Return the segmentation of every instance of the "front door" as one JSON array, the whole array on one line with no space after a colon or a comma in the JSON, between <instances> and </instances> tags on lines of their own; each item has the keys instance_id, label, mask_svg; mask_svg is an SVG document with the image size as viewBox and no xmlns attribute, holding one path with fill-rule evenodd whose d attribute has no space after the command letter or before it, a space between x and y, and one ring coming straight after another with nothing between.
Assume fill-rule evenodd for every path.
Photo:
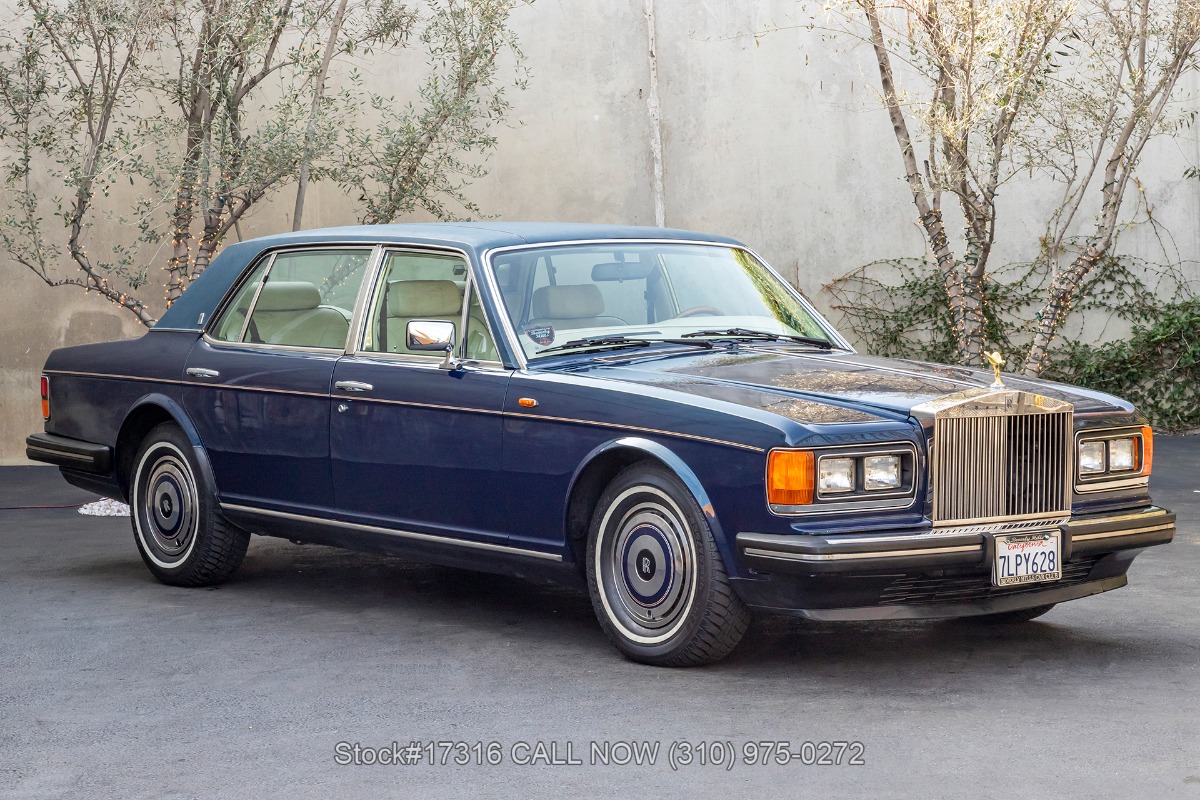
<instances>
[{"instance_id":1,"label":"front door","mask_svg":"<svg viewBox=\"0 0 1200 800\"><path fill-rule=\"evenodd\" d=\"M360 348L337 363L333 377L330 445L339 516L360 524L497 545L505 544L501 482L502 409L510 373L496 360L494 342L469 282L466 258L457 252L394 251L386 253L364 323ZM445 369L446 355L410 347L408 323L421 320L447 322L454 325L454 357L466 360L455 369Z\"/></svg>"}]
</instances>

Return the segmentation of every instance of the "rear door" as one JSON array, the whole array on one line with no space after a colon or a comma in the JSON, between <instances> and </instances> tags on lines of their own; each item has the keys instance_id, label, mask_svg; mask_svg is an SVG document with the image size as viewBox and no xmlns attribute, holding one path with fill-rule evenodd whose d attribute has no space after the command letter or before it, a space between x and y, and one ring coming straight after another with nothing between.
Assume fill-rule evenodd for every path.
<instances>
[{"instance_id":1,"label":"rear door","mask_svg":"<svg viewBox=\"0 0 1200 800\"><path fill-rule=\"evenodd\" d=\"M206 447L223 502L302 513L334 506L329 454L329 395L334 366L345 350L352 313L372 255L372 247L286 249L269 255L254 267L206 334L193 349L186 363L183 402Z\"/></svg>"}]
</instances>

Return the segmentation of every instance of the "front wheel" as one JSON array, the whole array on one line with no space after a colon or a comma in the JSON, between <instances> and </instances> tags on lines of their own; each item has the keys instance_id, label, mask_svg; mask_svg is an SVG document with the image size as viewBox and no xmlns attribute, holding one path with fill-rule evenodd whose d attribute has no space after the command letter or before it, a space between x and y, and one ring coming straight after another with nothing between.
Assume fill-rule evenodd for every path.
<instances>
[{"instance_id":1,"label":"front wheel","mask_svg":"<svg viewBox=\"0 0 1200 800\"><path fill-rule=\"evenodd\" d=\"M205 586L223 582L240 566L247 550L249 534L226 520L219 512L213 490L201 477L193 447L176 424L162 423L149 432L135 456L129 491L133 531L140 555L152 574L164 583L177 586Z\"/></svg>"},{"instance_id":2,"label":"front wheel","mask_svg":"<svg viewBox=\"0 0 1200 800\"><path fill-rule=\"evenodd\" d=\"M612 642L630 659L657 666L690 666L716 662L729 654L741 640L748 626L750 613L733 590L707 522L691 494L673 473L656 464L640 463L629 466L616 476L601 496L589 530L587 564L589 590L597 619Z\"/></svg>"}]
</instances>

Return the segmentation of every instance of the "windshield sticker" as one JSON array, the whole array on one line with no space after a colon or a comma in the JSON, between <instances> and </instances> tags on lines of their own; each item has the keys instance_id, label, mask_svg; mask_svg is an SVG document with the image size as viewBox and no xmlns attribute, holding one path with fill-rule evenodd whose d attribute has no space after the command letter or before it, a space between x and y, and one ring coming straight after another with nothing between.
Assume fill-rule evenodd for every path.
<instances>
[{"instance_id":1,"label":"windshield sticker","mask_svg":"<svg viewBox=\"0 0 1200 800\"><path fill-rule=\"evenodd\" d=\"M553 343L555 339L555 332L553 326L549 325L539 325L537 326L531 326L524 329L524 334L538 345L547 346Z\"/></svg>"}]
</instances>

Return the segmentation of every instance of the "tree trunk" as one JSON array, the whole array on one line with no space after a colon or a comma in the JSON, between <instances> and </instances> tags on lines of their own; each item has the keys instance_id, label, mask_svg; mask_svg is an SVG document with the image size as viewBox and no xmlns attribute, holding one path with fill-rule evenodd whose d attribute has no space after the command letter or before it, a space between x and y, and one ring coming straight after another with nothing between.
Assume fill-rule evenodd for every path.
<instances>
[{"instance_id":1,"label":"tree trunk","mask_svg":"<svg viewBox=\"0 0 1200 800\"><path fill-rule=\"evenodd\" d=\"M977 363L978 348L973 347L967 326L967 302L963 282L950 247L940 209L931 208L916 159L911 137L895 88L893 73L879 18L875 0L858 0L870 24L872 45L876 56L885 100L893 126L895 136L900 149L906 176L922 227L943 279L949 304L957 360L966 363Z\"/></svg>"},{"instance_id":2,"label":"tree trunk","mask_svg":"<svg viewBox=\"0 0 1200 800\"><path fill-rule=\"evenodd\" d=\"M293 231L301 230L307 186L310 178L311 162L309 151L316 121L324 95L325 85L340 33L347 11L347 0L340 0L332 24L315 83L312 102L307 123L304 144L305 149L300 166L293 218Z\"/></svg>"}]
</instances>

